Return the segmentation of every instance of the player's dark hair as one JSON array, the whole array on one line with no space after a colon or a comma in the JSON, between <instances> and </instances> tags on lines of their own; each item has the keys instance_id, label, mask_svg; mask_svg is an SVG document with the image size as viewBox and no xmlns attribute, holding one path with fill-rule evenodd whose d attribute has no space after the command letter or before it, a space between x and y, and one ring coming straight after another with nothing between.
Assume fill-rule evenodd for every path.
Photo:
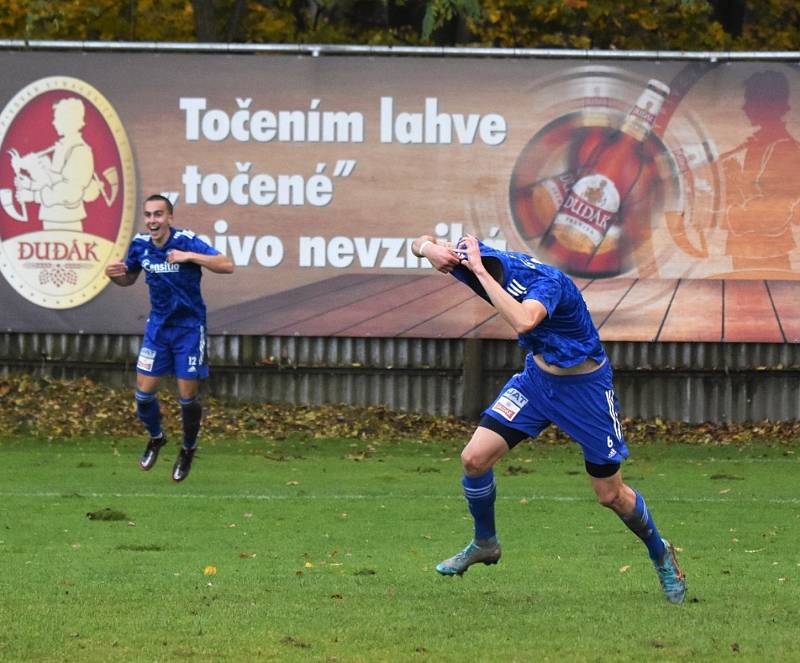
<instances>
[{"instance_id":1,"label":"player's dark hair","mask_svg":"<svg viewBox=\"0 0 800 663\"><path fill-rule=\"evenodd\" d=\"M171 201L166 197L160 194L154 194L146 198L144 202L156 201L160 201L164 202L169 213L173 215L173 205Z\"/></svg>"}]
</instances>

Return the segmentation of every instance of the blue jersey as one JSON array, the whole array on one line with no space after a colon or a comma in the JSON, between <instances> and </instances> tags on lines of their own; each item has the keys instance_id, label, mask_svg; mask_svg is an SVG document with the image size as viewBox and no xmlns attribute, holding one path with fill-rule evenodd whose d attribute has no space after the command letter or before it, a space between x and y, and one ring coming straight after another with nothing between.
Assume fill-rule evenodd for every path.
<instances>
[{"instance_id":1,"label":"blue jersey","mask_svg":"<svg viewBox=\"0 0 800 663\"><path fill-rule=\"evenodd\" d=\"M519 345L534 354L541 354L546 363L564 367L572 367L591 357L600 364L606 357L599 335L580 292L571 279L558 269L540 262L525 253L497 250L479 242L480 253L485 266L491 273L495 265L502 265L502 275L496 277L505 290L519 303L530 298L538 301L547 309L547 317L532 330L519 336ZM469 286L484 299L491 301L475 276L467 267L462 265L453 270L454 276Z\"/></svg>"},{"instance_id":2,"label":"blue jersey","mask_svg":"<svg viewBox=\"0 0 800 663\"><path fill-rule=\"evenodd\" d=\"M171 250L187 251L208 255L218 255L218 251L201 240L190 230L170 228L170 237L162 247L156 247L148 233L137 234L132 240L125 263L129 272L136 273L145 270L151 305L150 324L158 327L166 325L180 327L194 327L206 324L206 309L201 292L202 267L192 262L170 264L166 257Z\"/></svg>"}]
</instances>

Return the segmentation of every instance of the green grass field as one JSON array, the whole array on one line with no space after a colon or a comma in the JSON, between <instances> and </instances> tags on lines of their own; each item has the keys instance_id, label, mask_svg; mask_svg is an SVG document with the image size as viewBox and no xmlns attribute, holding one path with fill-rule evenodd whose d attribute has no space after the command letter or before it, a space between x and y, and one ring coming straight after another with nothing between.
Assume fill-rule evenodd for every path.
<instances>
[{"instance_id":1,"label":"green grass field","mask_svg":"<svg viewBox=\"0 0 800 663\"><path fill-rule=\"evenodd\" d=\"M709 446L656 443L632 448L633 460L625 465L626 480L643 492L659 527L677 545L689 586L686 604L672 606L664 600L643 545L609 512L595 504L576 445L523 444L498 465L498 524L504 555L497 567L474 566L463 578L442 578L433 566L466 544L472 532L460 487L459 443L365 442L346 440L300 440L203 443L188 481L176 486L168 479L176 447L171 443L150 474L137 469L142 439L44 442L28 438L0 441L0 504L0 661L614 661L671 660L800 661L800 543L799 454L788 445Z\"/></svg>"}]
</instances>

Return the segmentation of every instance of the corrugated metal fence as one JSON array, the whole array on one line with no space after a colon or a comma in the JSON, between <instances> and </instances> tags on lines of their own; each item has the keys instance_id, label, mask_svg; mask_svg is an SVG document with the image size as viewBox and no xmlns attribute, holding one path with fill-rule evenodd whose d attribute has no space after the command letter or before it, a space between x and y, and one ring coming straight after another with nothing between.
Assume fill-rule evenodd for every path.
<instances>
[{"instance_id":1,"label":"corrugated metal fence","mask_svg":"<svg viewBox=\"0 0 800 663\"><path fill-rule=\"evenodd\" d=\"M214 395L230 399L302 404L344 403L357 405L380 404L399 410L473 417L491 400L507 378L522 366L523 355L515 342L498 340L332 337L211 336L210 343L212 374L206 389ZM695 422L786 421L800 419L800 344L674 343L606 342L616 373L616 386L624 416ZM0 372L28 371L68 378L87 376L107 384L132 387L140 337L115 335L7 333L0 335Z\"/></svg>"}]
</instances>

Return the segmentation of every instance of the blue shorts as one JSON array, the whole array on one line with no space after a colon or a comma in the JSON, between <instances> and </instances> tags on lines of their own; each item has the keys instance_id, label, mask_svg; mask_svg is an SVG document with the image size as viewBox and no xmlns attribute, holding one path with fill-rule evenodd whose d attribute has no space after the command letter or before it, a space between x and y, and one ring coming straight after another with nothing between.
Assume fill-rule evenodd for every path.
<instances>
[{"instance_id":1,"label":"blue shorts","mask_svg":"<svg viewBox=\"0 0 800 663\"><path fill-rule=\"evenodd\" d=\"M591 373L571 376L557 376L542 371L536 364L532 356L528 355L524 372L516 374L507 382L494 402L483 412L505 425L534 438L552 422L581 445L585 461L596 464L619 463L629 455L619 418L618 402L613 389L613 373L609 362Z\"/></svg>"},{"instance_id":2,"label":"blue shorts","mask_svg":"<svg viewBox=\"0 0 800 663\"><path fill-rule=\"evenodd\" d=\"M181 379L204 379L208 377L208 367L206 357L206 334L204 325L193 327L162 327L153 325L148 321L145 330L144 339L139 353L136 367L138 372L144 375L157 376L172 374Z\"/></svg>"}]
</instances>

